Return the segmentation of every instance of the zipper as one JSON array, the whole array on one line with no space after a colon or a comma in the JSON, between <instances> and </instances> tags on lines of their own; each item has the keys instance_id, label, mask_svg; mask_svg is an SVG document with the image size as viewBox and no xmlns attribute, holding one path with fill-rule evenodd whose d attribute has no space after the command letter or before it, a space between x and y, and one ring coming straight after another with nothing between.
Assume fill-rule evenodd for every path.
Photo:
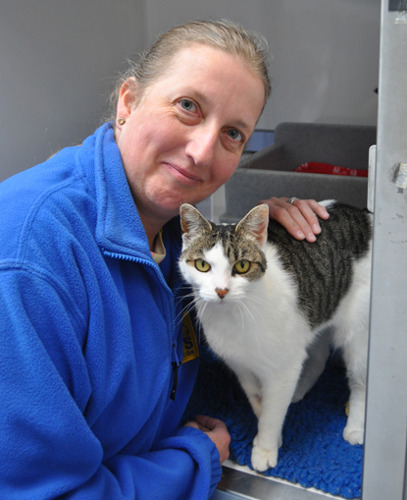
<instances>
[{"instance_id":1,"label":"zipper","mask_svg":"<svg viewBox=\"0 0 407 500\"><path fill-rule=\"evenodd\" d=\"M171 294L172 298L170 302L171 318L172 359L176 360L171 362L172 374L173 382L170 394L170 399L175 400L178 382L178 370L182 363L179 359L177 352L177 345L173 340L175 336L176 323L175 300L181 287L179 284L173 292L165 280L158 266L154 261L150 261L146 259L126 254L123 254L109 251L103 248L103 252L105 255L114 259L134 262L148 266L154 270L164 288Z\"/></svg>"},{"instance_id":2,"label":"zipper","mask_svg":"<svg viewBox=\"0 0 407 500\"><path fill-rule=\"evenodd\" d=\"M158 275L159 279L166 289L175 297L175 295L169 287L162 274L158 266L154 261L150 261L144 258L137 257L127 254L118 253L109 251L104 248L102 250L105 255L114 259L134 262L146 265L155 270L157 275ZM172 310L172 316L174 319L174 313ZM159 272L157 272L157 267L158 269ZM173 307L170 308L173 309Z\"/></svg>"},{"instance_id":3,"label":"zipper","mask_svg":"<svg viewBox=\"0 0 407 500\"><path fill-rule=\"evenodd\" d=\"M170 394L170 398L171 400L175 401L176 391L177 391L178 379L178 370L181 365L181 363L179 360L177 353L177 346L174 342L172 345L173 353L175 359L176 360L171 363L173 372L173 384L172 389Z\"/></svg>"}]
</instances>

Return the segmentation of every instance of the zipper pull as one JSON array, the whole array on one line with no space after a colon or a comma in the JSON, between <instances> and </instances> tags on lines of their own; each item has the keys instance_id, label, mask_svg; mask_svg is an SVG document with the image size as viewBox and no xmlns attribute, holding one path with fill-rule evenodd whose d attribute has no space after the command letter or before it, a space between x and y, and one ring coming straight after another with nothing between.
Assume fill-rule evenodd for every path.
<instances>
[{"instance_id":1,"label":"zipper pull","mask_svg":"<svg viewBox=\"0 0 407 500\"><path fill-rule=\"evenodd\" d=\"M177 354L176 348L176 344L173 344L173 350L175 359L176 360L171 363L173 374L173 384L172 389L170 394L170 398L171 400L175 400L176 393L178 381L178 369L181 364L179 361Z\"/></svg>"}]
</instances>

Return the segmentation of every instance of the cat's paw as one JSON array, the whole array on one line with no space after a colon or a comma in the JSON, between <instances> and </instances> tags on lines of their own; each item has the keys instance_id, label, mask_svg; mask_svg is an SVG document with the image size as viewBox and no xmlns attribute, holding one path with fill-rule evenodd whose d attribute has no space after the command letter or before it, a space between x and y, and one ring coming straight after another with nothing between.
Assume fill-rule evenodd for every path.
<instances>
[{"instance_id":1,"label":"cat's paw","mask_svg":"<svg viewBox=\"0 0 407 500\"><path fill-rule=\"evenodd\" d=\"M263 472L270 468L274 468L277 464L278 456L278 449L267 450L255 444L253 446L251 458L252 467L259 472Z\"/></svg>"},{"instance_id":2,"label":"cat's paw","mask_svg":"<svg viewBox=\"0 0 407 500\"><path fill-rule=\"evenodd\" d=\"M362 445L364 442L364 429L362 428L352 427L347 425L344 429L343 434L343 438L352 445L356 445L357 444Z\"/></svg>"}]
</instances>

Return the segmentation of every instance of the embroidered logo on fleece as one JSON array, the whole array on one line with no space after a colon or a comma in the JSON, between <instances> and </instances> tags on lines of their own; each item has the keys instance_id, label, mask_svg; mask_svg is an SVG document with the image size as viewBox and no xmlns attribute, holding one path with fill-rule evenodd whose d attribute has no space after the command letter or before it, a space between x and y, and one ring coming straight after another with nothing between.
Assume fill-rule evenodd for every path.
<instances>
[{"instance_id":1,"label":"embroidered logo on fleece","mask_svg":"<svg viewBox=\"0 0 407 500\"><path fill-rule=\"evenodd\" d=\"M183 359L182 364L197 358L199 355L199 351L196 337L193 325L191 318L189 314L188 314L183 317L182 323L183 337Z\"/></svg>"}]
</instances>

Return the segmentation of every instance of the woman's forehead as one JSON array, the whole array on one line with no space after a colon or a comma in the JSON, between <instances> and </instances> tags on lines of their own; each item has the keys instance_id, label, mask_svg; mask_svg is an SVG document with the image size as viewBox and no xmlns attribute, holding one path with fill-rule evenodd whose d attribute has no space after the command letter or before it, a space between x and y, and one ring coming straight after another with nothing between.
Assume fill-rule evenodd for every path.
<instances>
[{"instance_id":1,"label":"woman's forehead","mask_svg":"<svg viewBox=\"0 0 407 500\"><path fill-rule=\"evenodd\" d=\"M225 100L239 99L248 103L242 102L244 106L248 105L253 106L257 109L259 115L263 107L265 98L264 84L260 76L255 74L243 58L228 53L220 49L202 45L197 45L179 50L173 57L168 70L155 83L175 94L183 91L194 94L200 102L204 103L218 97Z\"/></svg>"}]
</instances>

